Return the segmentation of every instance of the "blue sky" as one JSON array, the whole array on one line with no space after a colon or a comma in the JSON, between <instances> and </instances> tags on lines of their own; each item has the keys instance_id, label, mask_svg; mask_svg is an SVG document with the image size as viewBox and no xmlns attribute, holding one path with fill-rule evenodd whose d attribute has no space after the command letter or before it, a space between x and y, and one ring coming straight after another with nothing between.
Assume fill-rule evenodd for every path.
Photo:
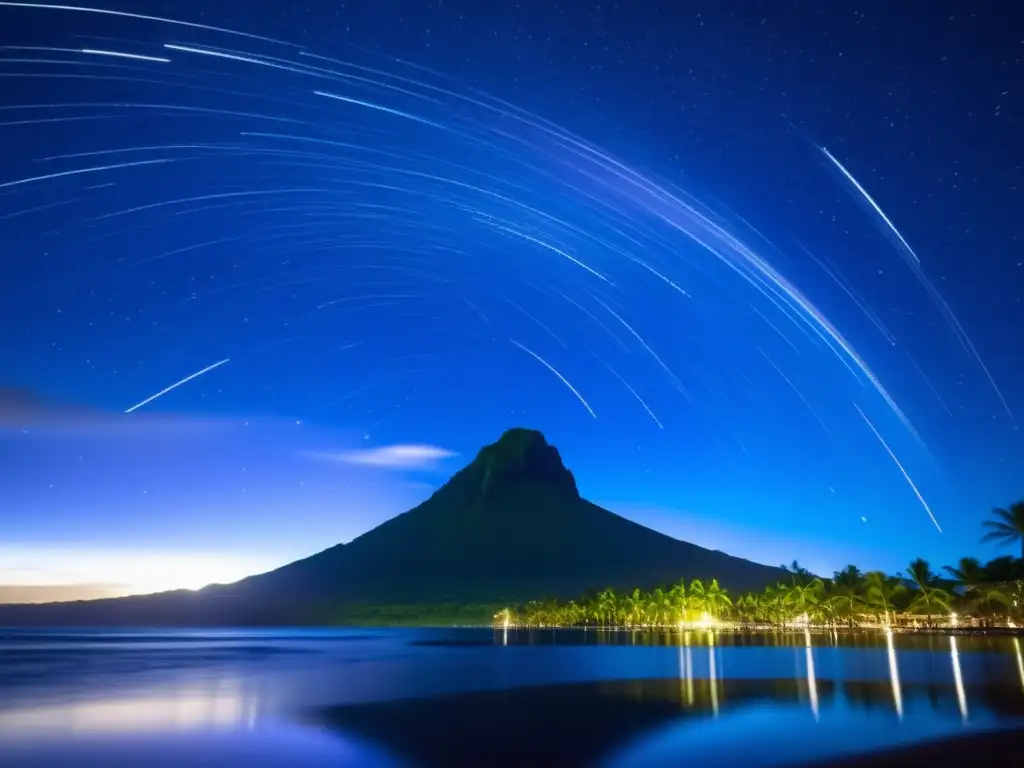
<instances>
[{"instance_id":1,"label":"blue sky","mask_svg":"<svg viewBox=\"0 0 1024 768\"><path fill-rule=\"evenodd\" d=\"M799 561L823 573L852 562L894 572L918 555L942 564L966 554L995 555L977 543L984 515L1021 495L1022 264L1018 230L1021 108L1012 91L1022 75L1018 45L992 13L963 18L940 2L923 11L868 4L856 12L797 1L753 17L721 6L582 8L527 1L511 9L391 2L343 10L331 3L276 11L238 4L115 4L116 14L0 7L4 41L0 135L19 150L0 159L0 346L0 494L10 568L0 564L0 585L132 591L153 586L139 559L165 563L159 585L238 577L349 539L416 503L509 426L540 428L561 451L586 497L674 536L764 562Z\"/></svg>"}]
</instances>

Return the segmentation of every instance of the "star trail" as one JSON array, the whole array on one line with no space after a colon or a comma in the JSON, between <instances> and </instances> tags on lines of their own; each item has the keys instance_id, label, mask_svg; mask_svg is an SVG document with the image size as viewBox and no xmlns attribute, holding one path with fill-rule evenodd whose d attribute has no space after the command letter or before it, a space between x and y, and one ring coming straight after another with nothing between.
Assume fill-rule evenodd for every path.
<instances>
[{"instance_id":1,"label":"star trail","mask_svg":"<svg viewBox=\"0 0 1024 768\"><path fill-rule=\"evenodd\" d=\"M468 455L512 425L538 427L560 448L587 496L643 521L643 507L673 508L701 517L713 547L715 524L791 538L794 556L821 542L826 561L850 538L871 542L870 526L888 526L894 552L919 544L945 550L936 533L958 530L964 503L980 516L1012 490L993 476L976 486L959 474L958 456L985 456L1001 473L1020 469L1018 422L1020 268L983 265L1004 235L953 256L908 200L929 199L933 185L920 163L895 171L881 141L858 143L856 123L809 118L794 132L792 103L753 127L721 110L714 126L748 133L747 150L726 130L708 130L697 144L658 115L699 102L661 71L621 62L633 74L625 91L609 78L587 109L564 108L576 70L505 64L479 70L456 60L457 33L437 50L315 35L267 18L198 13L198 6L96 6L0 2L0 243L4 249L5 365L0 387L37 392L113 420L147 414L209 421L218 448L196 488L218 487L213 503L239 510L259 491L267 501L297 493L311 527L363 502L341 501L329 466L303 456L425 444L439 456ZM19 510L66 508L78 490L55 498L34 470L8 491ZM321 528L323 547L365 529L374 516L356 511ZM1017 326L1003 334L980 308L985 296L1012 304ZM77 452L116 462L113 443L92 448L95 435L76 435ZM429 477L413 490L388 492L387 515L444 477ZM995 214L956 210L972 233L993 231ZM166 488L156 517L200 498ZM118 485L115 516L130 516L144 502ZM987 287L966 262L1016 271ZM630 88L651 98L649 113L616 104ZM18 428L3 436L3 456L36 433ZM274 509L262 505L254 516L275 540ZM150 477L154 464L136 454L127 476ZM214 539L238 528L223 520L209 529ZM52 535L74 517L54 512ZM47 539L46 527L22 531L25 537ZM366 483L347 474L347 489Z\"/></svg>"}]
</instances>

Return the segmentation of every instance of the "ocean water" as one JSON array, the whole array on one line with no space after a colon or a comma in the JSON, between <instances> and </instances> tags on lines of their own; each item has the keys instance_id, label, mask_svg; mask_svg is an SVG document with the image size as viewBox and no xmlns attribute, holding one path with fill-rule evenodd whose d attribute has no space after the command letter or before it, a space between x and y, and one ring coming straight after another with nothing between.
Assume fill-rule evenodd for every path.
<instances>
[{"instance_id":1,"label":"ocean water","mask_svg":"<svg viewBox=\"0 0 1024 768\"><path fill-rule=\"evenodd\" d=\"M1014 727L1024 722L1024 662L1020 640L1011 637L840 635L823 633L749 634L460 629L368 630L0 630L0 766L290 766L481 765L487 762L602 766L717 765L779 765L823 761L850 754L944 737Z\"/></svg>"}]
</instances>

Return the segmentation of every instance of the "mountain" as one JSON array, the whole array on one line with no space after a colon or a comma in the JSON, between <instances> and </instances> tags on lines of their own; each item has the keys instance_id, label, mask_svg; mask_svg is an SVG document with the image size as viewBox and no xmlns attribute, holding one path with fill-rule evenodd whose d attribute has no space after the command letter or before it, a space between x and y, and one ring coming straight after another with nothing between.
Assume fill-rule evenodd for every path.
<instances>
[{"instance_id":1,"label":"mountain","mask_svg":"<svg viewBox=\"0 0 1024 768\"><path fill-rule=\"evenodd\" d=\"M506 432L423 503L351 541L269 572L227 585L133 597L40 605L0 606L0 626L16 624L227 625L429 621L431 617L484 621L501 607L543 597L574 597L589 589L651 587L686 579L717 580L732 592L759 589L784 577L784 571L677 540L640 525L584 500L558 452L538 431L517 428Z\"/></svg>"}]
</instances>

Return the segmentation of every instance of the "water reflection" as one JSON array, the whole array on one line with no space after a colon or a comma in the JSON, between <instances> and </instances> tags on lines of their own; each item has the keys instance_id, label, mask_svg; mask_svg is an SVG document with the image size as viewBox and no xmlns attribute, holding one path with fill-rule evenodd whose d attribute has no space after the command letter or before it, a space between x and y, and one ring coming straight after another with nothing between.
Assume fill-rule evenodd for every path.
<instances>
[{"instance_id":1,"label":"water reflection","mask_svg":"<svg viewBox=\"0 0 1024 768\"><path fill-rule=\"evenodd\" d=\"M1024 658L1021 657L1021 641L1014 637L1014 654L1017 659L1017 675L1021 680L1021 691L1024 692Z\"/></svg>"},{"instance_id":2,"label":"water reflection","mask_svg":"<svg viewBox=\"0 0 1024 768\"><path fill-rule=\"evenodd\" d=\"M951 635L949 638L951 658L953 667L953 672L959 710L963 721L966 722L968 715L968 710L966 696L961 671L959 654L957 648L957 638Z\"/></svg>"},{"instance_id":3,"label":"water reflection","mask_svg":"<svg viewBox=\"0 0 1024 768\"><path fill-rule=\"evenodd\" d=\"M244 695L240 685L222 682L208 689L167 690L159 694L92 700L0 710L0 733L25 736L41 732L98 733L124 733L160 730L179 731L213 727L252 728L255 724L259 708L257 697Z\"/></svg>"},{"instance_id":4,"label":"water reflection","mask_svg":"<svg viewBox=\"0 0 1024 768\"><path fill-rule=\"evenodd\" d=\"M675 656L682 668L680 678L612 681L527 687L337 708L327 714L328 721L344 734L392 747L396 755L417 764L448 765L499 763L601 765L610 768L685 764L705 766L787 764L948 735L961 731L953 686L904 684L908 705L901 722L892 710L892 686L889 680L840 682L814 676L819 718L815 721L808 715L803 674L781 679L741 680L725 678L698 680L692 704L687 698L685 650ZM997 689L981 688L976 694L975 734L1000 723L999 717L1024 713L1024 700L1006 701ZM459 723L459 739L446 736L452 723Z\"/></svg>"},{"instance_id":5,"label":"water reflection","mask_svg":"<svg viewBox=\"0 0 1024 768\"><path fill-rule=\"evenodd\" d=\"M1024 654L1017 638L908 636L893 631L837 636L803 627L797 632L756 635L697 629L670 632L526 631L500 627L494 630L409 630L350 639L264 634L202 641L190 636L174 646L171 636L139 642L86 639L76 646L72 638L0 642L0 768L34 765L157 765L125 759L105 763L82 746L104 742L119 750L144 738L182 746L177 765L192 762L208 748L211 736L240 739L257 747L273 737L285 752L309 743L306 731L280 729L327 722L332 728L317 731L347 746L372 741L398 750L415 764L460 764L458 749L478 749L468 762L483 765L484 737L495 740L495 762L507 764L515 751L524 762L580 764L582 748L593 765L624 755L615 765L674 765L683 754L690 764L716 765L743 753L794 761L831 752L962 733L969 716L971 733L1024 715ZM12 748L47 743L84 750L94 759L44 763L6 758ZM449 744L452 722L465 737L463 746ZM262 765L306 764L285 760Z\"/></svg>"},{"instance_id":6,"label":"water reflection","mask_svg":"<svg viewBox=\"0 0 1024 768\"><path fill-rule=\"evenodd\" d=\"M893 701L899 720L903 720L903 701L897 659L893 639L893 634L891 629L886 629L889 670Z\"/></svg>"},{"instance_id":7,"label":"water reflection","mask_svg":"<svg viewBox=\"0 0 1024 768\"><path fill-rule=\"evenodd\" d=\"M685 649L686 700L688 705L692 706L694 702L694 685L693 676L692 653L690 645L690 634L687 630L684 637Z\"/></svg>"},{"instance_id":8,"label":"water reflection","mask_svg":"<svg viewBox=\"0 0 1024 768\"><path fill-rule=\"evenodd\" d=\"M1013 644L1019 679L1020 679L1022 690L1024 693L1024 658L1022 658L1021 646L1018 638L1014 637L1013 640Z\"/></svg>"},{"instance_id":9,"label":"water reflection","mask_svg":"<svg viewBox=\"0 0 1024 768\"><path fill-rule=\"evenodd\" d=\"M714 640L714 631L708 631L707 636L708 644L709 666L709 685L713 715L717 718L719 713L718 690L718 680L716 666L716 658Z\"/></svg>"},{"instance_id":10,"label":"water reflection","mask_svg":"<svg viewBox=\"0 0 1024 768\"><path fill-rule=\"evenodd\" d=\"M808 692L811 705L812 712L816 721L820 719L817 685L812 647L810 630L805 628L806 661Z\"/></svg>"}]
</instances>

